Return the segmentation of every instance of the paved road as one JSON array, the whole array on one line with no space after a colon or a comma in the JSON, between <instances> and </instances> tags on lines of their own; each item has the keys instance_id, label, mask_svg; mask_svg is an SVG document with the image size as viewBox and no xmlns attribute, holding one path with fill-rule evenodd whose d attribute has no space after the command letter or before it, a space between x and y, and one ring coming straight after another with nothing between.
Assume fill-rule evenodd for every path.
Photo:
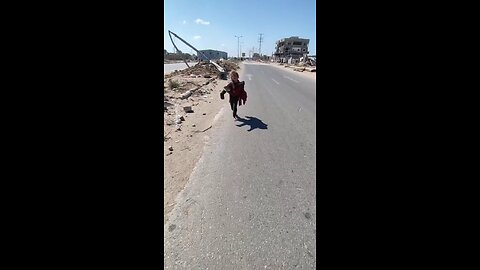
<instances>
[{"instance_id":1,"label":"paved road","mask_svg":"<svg viewBox=\"0 0 480 270\"><path fill-rule=\"evenodd\" d=\"M164 64L164 75L174 71L175 70L180 70L188 68L186 64L182 62L183 63L176 63L168 64ZM195 65L197 63L195 62L189 62L188 64L191 66Z\"/></svg>"},{"instance_id":2,"label":"paved road","mask_svg":"<svg viewBox=\"0 0 480 270\"><path fill-rule=\"evenodd\" d=\"M316 269L316 153L315 120L316 102L315 80L268 65L254 64L245 64L240 73L240 79L245 81L248 94L247 104L239 108L240 121L235 121L226 101L224 109L213 128L204 153L183 192L178 196L176 205L164 227L164 262L167 269Z\"/></svg>"}]
</instances>

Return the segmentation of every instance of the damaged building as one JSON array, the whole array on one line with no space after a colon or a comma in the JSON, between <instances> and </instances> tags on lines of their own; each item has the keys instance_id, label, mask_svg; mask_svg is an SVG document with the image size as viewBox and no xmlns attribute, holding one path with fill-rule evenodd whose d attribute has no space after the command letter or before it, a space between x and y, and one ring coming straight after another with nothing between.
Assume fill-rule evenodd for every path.
<instances>
[{"instance_id":1,"label":"damaged building","mask_svg":"<svg viewBox=\"0 0 480 270\"><path fill-rule=\"evenodd\" d=\"M284 63L288 62L290 63L294 62L298 62L300 58L306 55L309 53L308 49L309 39L304 39L297 36L293 36L288 38L284 38L276 42L276 48L273 57L275 61Z\"/></svg>"}]
</instances>

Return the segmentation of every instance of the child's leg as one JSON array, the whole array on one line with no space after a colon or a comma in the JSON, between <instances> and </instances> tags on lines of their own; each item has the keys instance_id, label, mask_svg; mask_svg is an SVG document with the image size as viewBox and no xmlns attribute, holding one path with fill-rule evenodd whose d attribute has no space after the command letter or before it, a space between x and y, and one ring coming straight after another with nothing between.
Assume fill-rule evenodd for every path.
<instances>
[{"instance_id":1,"label":"child's leg","mask_svg":"<svg viewBox=\"0 0 480 270\"><path fill-rule=\"evenodd\" d=\"M235 118L237 116L237 112L238 100L235 100L234 104L233 105L233 117Z\"/></svg>"}]
</instances>

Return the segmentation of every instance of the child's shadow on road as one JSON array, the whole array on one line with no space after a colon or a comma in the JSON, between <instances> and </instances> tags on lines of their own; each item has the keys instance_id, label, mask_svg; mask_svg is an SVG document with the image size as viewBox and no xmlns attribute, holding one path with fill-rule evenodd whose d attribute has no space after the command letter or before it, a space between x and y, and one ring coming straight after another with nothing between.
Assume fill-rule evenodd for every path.
<instances>
[{"instance_id":1,"label":"child's shadow on road","mask_svg":"<svg viewBox=\"0 0 480 270\"><path fill-rule=\"evenodd\" d=\"M241 122L243 122L239 125L235 125L238 127L243 127L241 126L249 125L250 127L250 129L246 131L251 131L257 128L262 129L267 129L267 127L268 125L262 122L263 121L255 117L246 116L247 119L246 119L239 117L235 120Z\"/></svg>"}]
</instances>

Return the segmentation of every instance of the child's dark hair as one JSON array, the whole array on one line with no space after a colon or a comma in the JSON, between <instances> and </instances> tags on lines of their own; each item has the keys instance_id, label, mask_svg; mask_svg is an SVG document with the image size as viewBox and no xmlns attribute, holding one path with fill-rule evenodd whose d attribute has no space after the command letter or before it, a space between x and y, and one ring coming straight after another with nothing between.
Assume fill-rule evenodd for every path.
<instances>
[{"instance_id":1,"label":"child's dark hair","mask_svg":"<svg viewBox=\"0 0 480 270\"><path fill-rule=\"evenodd\" d=\"M237 79L239 76L239 75L236 71L232 71L230 74L230 78L231 77L234 75L236 75Z\"/></svg>"}]
</instances>

